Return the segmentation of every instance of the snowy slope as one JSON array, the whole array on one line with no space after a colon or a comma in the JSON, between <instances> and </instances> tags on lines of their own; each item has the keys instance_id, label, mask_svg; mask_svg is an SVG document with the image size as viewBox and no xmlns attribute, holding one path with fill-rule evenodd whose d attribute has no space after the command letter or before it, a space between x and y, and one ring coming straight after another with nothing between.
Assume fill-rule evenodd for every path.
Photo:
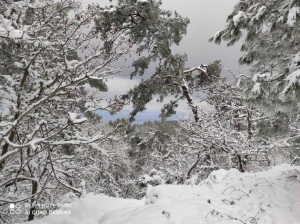
<instances>
[{"instance_id":1,"label":"snowy slope","mask_svg":"<svg viewBox=\"0 0 300 224\"><path fill-rule=\"evenodd\" d=\"M146 202L124 199L116 199L103 196L93 196L89 195L82 200L81 207L76 210L76 212L68 217L56 216L55 222L51 216L31 223L42 224L56 223L57 224L92 224L96 223L107 224L213 224L224 223L239 224L244 223L273 224L287 224L300 223L300 167L293 167L289 165L281 165L271 168L267 171L252 173L241 173L237 170L233 169L229 171L221 170L213 172L207 180L198 185L162 185L152 188L147 196Z\"/></svg>"}]
</instances>

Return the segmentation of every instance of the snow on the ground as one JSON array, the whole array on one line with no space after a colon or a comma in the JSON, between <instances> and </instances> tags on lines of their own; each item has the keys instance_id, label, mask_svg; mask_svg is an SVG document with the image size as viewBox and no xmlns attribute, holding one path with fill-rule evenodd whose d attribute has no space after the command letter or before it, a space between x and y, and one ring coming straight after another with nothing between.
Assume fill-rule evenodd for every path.
<instances>
[{"instance_id":1,"label":"snow on the ground","mask_svg":"<svg viewBox=\"0 0 300 224\"><path fill-rule=\"evenodd\" d=\"M229 171L222 170L214 171L209 178L198 185L160 185L152 188L147 195L146 201L142 201L123 199L118 199L101 196L93 196L89 195L85 198L81 199L81 203L75 202L74 211L69 217L55 216L50 216L30 223L33 224L76 224L92 224L96 223L105 224L216 224L220 223L241 224L255 223L260 224L287 224L300 223L300 167L295 167L285 164L280 166L272 167L267 171L251 173L241 173L237 170L233 169Z\"/></svg>"},{"instance_id":2,"label":"snow on the ground","mask_svg":"<svg viewBox=\"0 0 300 224\"><path fill-rule=\"evenodd\" d=\"M70 208L65 207L63 210L71 214L72 215L54 214L45 217L41 219L34 220L26 223L27 224L98 224L98 220L106 214L113 210L117 210L121 209L125 211L127 210L131 210L138 207L143 206L144 202L140 200L126 199L114 198L103 195L96 195L89 193L83 198L74 200L72 203L72 207Z\"/></svg>"}]
</instances>

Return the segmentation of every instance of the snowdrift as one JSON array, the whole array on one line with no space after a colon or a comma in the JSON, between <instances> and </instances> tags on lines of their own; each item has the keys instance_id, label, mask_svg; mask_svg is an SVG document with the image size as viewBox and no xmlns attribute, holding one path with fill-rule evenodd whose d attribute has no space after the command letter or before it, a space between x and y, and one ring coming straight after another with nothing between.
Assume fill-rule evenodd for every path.
<instances>
[{"instance_id":1,"label":"snowdrift","mask_svg":"<svg viewBox=\"0 0 300 224\"><path fill-rule=\"evenodd\" d=\"M73 203L72 214L68 216L56 215L51 215L40 220L30 222L30 224L76 224L94 224L98 223L103 224L215 224L222 223L239 224L244 223L273 224L287 224L300 223L300 167L295 167L286 164L273 167L266 171L251 173L241 173L237 170L233 169L229 171L221 170L212 172L209 178L197 185L161 185L152 188L147 195L146 200L136 200L109 198L109 197L89 194L84 198Z\"/></svg>"}]
</instances>

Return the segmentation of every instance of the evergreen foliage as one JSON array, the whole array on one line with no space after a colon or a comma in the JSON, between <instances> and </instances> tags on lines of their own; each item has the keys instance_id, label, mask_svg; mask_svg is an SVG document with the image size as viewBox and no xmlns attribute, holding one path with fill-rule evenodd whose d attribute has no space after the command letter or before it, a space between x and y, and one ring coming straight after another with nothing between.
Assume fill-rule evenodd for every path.
<instances>
[{"instance_id":1,"label":"evergreen foliage","mask_svg":"<svg viewBox=\"0 0 300 224\"><path fill-rule=\"evenodd\" d=\"M102 8L104 13L96 23L99 31L105 40L107 31L116 30L121 31L128 35L131 43L135 49L137 58L132 64L134 70L131 74L131 78L137 75L144 76L149 66L156 66L155 72L148 77L142 80L140 84L136 86L127 93L123 95L122 99L131 101L133 105L133 110L129 121L133 121L136 114L146 109L146 104L150 102L154 96L158 96L158 101L162 102L165 97L169 94L173 95L176 99L166 105L163 109L165 116L170 116L175 113L176 106L179 99L186 99L195 116L198 121L197 110L191 96L191 91L187 87L186 83L194 80L195 76L186 77L191 73L185 73L185 62L188 60L186 55L173 54L171 48L173 44L178 45L186 31L189 20L182 17L177 13L172 14L170 11L162 10L160 7L163 2L154 0L145 1L133 0L119 0L116 5L109 8ZM106 51L110 51L109 44ZM199 76L205 71L201 70ZM206 75L206 83L208 78Z\"/></svg>"},{"instance_id":2,"label":"evergreen foliage","mask_svg":"<svg viewBox=\"0 0 300 224\"><path fill-rule=\"evenodd\" d=\"M210 40L218 44L223 40L228 42L229 47L245 36L241 49L244 53L239 62L245 65L251 65L252 80L245 80L246 95L248 100L253 102L262 104L275 112L279 111L287 110L292 117L299 112L296 103L299 96L299 86L300 66L299 24L300 2L295 0L282 1L242 0L237 3L233 11L228 17L226 28L216 33Z\"/></svg>"},{"instance_id":3,"label":"evergreen foliage","mask_svg":"<svg viewBox=\"0 0 300 224\"><path fill-rule=\"evenodd\" d=\"M233 12L228 16L226 28L216 33L210 40L218 44L226 40L228 47L241 40L242 44L241 51L245 53L239 60L240 64L251 66L251 76L248 77L243 74L238 77L239 81L239 86L244 92L244 98L248 104L256 106L264 113L262 115L263 119L256 120L259 136L277 141L279 146L292 154L300 154L296 144L293 143L295 139L299 139L295 135L295 128L299 121L298 115L299 113L300 59L299 28L300 2L293 0L282 1L242 0L235 5Z\"/></svg>"}]
</instances>

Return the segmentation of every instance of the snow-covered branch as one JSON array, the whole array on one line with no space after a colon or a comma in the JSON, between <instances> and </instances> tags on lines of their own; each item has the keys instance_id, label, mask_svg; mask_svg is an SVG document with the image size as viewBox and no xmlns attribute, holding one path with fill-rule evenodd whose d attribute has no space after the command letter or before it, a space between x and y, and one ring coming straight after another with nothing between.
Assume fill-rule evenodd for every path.
<instances>
[{"instance_id":1,"label":"snow-covered branch","mask_svg":"<svg viewBox=\"0 0 300 224\"><path fill-rule=\"evenodd\" d=\"M211 82L211 77L210 79L209 75L205 69L202 67L205 67L201 64L202 65L189 69L184 71L183 73L185 74L192 73L194 71L199 71L200 73L201 76L203 74L206 80L210 82Z\"/></svg>"}]
</instances>

